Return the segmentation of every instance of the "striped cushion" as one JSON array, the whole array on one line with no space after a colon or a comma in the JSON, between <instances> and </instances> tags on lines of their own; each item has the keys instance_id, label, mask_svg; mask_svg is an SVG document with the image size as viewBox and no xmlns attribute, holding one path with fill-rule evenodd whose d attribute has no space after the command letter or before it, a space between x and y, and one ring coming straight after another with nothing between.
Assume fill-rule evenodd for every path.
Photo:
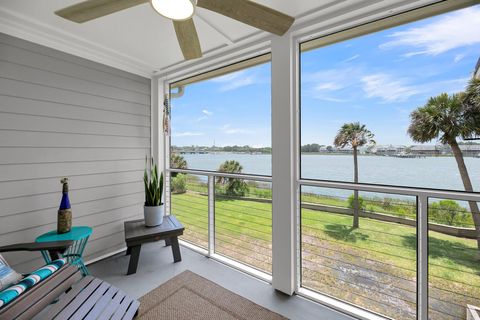
<instances>
[{"instance_id":1,"label":"striped cushion","mask_svg":"<svg viewBox=\"0 0 480 320\"><path fill-rule=\"evenodd\" d=\"M9 287L12 285L17 283L23 278L21 274L18 273L10 267L3 257L0 254L0 291Z\"/></svg>"},{"instance_id":2,"label":"striped cushion","mask_svg":"<svg viewBox=\"0 0 480 320\"><path fill-rule=\"evenodd\" d=\"M52 274L62 267L66 263L66 259L59 259L52 262L33 272L29 275L16 284L0 292L0 309L15 299L23 293L34 286L36 284L47 278Z\"/></svg>"}]
</instances>

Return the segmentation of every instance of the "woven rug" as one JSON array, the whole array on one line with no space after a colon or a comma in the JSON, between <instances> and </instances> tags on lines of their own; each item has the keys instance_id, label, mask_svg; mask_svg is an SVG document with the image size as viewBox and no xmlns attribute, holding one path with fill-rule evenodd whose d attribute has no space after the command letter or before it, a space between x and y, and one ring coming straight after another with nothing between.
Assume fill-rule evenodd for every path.
<instances>
[{"instance_id":1,"label":"woven rug","mask_svg":"<svg viewBox=\"0 0 480 320\"><path fill-rule=\"evenodd\" d=\"M140 307L137 320L188 320L192 319L219 320L237 320L235 319L250 320L254 319L263 320L274 320L287 319L282 316L258 305L253 302L238 295L192 272L187 270L166 282L154 290L143 296L140 300Z\"/></svg>"}]
</instances>

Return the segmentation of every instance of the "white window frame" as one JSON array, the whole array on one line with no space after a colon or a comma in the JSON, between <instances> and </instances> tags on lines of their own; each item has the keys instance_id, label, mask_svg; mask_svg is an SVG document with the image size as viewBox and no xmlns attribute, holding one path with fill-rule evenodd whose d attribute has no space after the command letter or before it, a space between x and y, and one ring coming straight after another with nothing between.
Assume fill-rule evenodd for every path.
<instances>
[{"instance_id":1,"label":"white window frame","mask_svg":"<svg viewBox=\"0 0 480 320\"><path fill-rule=\"evenodd\" d=\"M314 23L296 25L285 36L264 38L239 46L225 54L204 58L198 63L188 64L168 73L152 77L152 107L152 137L152 153L163 167L165 172L169 170L170 138L163 134L162 125L163 96L168 93L171 83L263 54L272 52L272 184L273 195L272 204L273 278L264 280L271 281L273 288L288 294L298 294L309 298L340 311L362 319L385 319L379 315L322 294L313 294L300 287L300 257L299 226L300 210L299 191L301 185L309 184L321 187L338 188L353 190L392 193L410 194L418 197L418 229L421 233L418 239L418 269L419 281L418 286L417 319L428 320L428 279L426 275L428 270L428 228L426 211L428 198L450 198L476 201L480 201L479 193L451 192L411 188L376 186L367 184L337 183L326 181L308 181L300 177L299 161L300 157L299 90L299 66L300 44L315 38L319 39L315 47L327 45L432 16L477 4L479 0L419 0L417 7L412 6L401 12L395 9L370 16L349 18L328 26L318 26ZM233 266L247 273L251 271L241 265ZM202 250L198 252L209 253Z\"/></svg>"},{"instance_id":2,"label":"white window frame","mask_svg":"<svg viewBox=\"0 0 480 320\"><path fill-rule=\"evenodd\" d=\"M300 173L300 148L296 148L297 173L296 177L297 191L295 195L298 199L297 208L297 225L300 225L301 209L300 199L298 194L301 186L312 186L369 192L388 193L415 196L417 200L417 319L428 320L428 230L428 198L450 199L464 201L480 201L480 193L476 192L471 193L458 191L445 191L429 189L389 186L384 186L372 184L337 182L326 180L316 180L302 179ZM403 12L393 13L375 20L344 27L327 33L311 31L305 33L299 31L293 41L298 49L297 63L299 64L302 46L307 51L380 31L463 8L479 4L479 1L471 0L445 0L429 4ZM373 312L352 304L340 301L325 294L316 293L301 287L300 281L301 255L297 254L297 266L298 272L296 278L296 293L309 298L360 319L371 320L384 319L388 317ZM297 117L295 134L298 147L300 144L300 119ZM301 251L301 243L298 235L297 244L297 252ZM297 107L297 116L300 110L300 106ZM297 92L300 93L300 86ZM298 96L296 101L300 101Z\"/></svg>"}]
</instances>

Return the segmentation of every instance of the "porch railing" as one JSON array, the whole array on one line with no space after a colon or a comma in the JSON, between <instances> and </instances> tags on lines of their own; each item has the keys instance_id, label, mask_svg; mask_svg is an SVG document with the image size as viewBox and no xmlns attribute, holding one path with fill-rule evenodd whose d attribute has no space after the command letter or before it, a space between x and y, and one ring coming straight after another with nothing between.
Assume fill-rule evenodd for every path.
<instances>
[{"instance_id":1,"label":"porch railing","mask_svg":"<svg viewBox=\"0 0 480 320\"><path fill-rule=\"evenodd\" d=\"M185 234L181 239L187 243L201 249L203 253L251 273L270 282L272 269L272 214L271 177L259 175L233 174L209 171L195 170L169 169L166 180L167 200L167 210L178 218L186 227ZM230 179L236 180L240 185L229 189ZM186 180L185 187L177 184L182 179ZM178 174L183 175L178 180Z\"/></svg>"},{"instance_id":2,"label":"porch railing","mask_svg":"<svg viewBox=\"0 0 480 320\"><path fill-rule=\"evenodd\" d=\"M344 303L359 307L388 318L401 319L467 319L467 305L480 305L480 255L476 240L440 233L432 214L439 208L433 204L447 199L468 208L467 201L480 203L480 195L475 193L417 188L299 179L298 184L301 202L299 209L299 258L300 292L320 298L325 294L325 302L334 298ZM359 192L364 211L381 211L392 217L391 221L381 221L360 213L359 228L352 228L352 216L346 216L337 210L328 210L331 200L330 195L335 194L352 194L355 190ZM312 206L301 205L312 200L304 195L312 193L312 187L318 196L318 204L324 209L320 211L311 210ZM392 222L399 215L417 222L413 226ZM457 206L451 204L458 211L471 216L469 210L458 210ZM474 230L473 221L469 227Z\"/></svg>"},{"instance_id":3,"label":"porch railing","mask_svg":"<svg viewBox=\"0 0 480 320\"><path fill-rule=\"evenodd\" d=\"M480 305L480 265L477 259L478 252L475 239L446 234L428 226L438 222L432 219L432 204L441 199L480 202L480 195L476 193L341 182L299 179L297 184L299 192L298 219L298 292L338 309L356 308L389 318L416 319L466 319L467 305ZM271 176L236 174L197 170L169 169L166 177L167 199L167 210L178 217L186 227L183 242L201 252L270 282L272 269L272 209ZM360 215L360 228L352 228L352 216L344 213L352 210L339 210L330 198L340 199L345 193L351 194L356 189L364 199L364 212L380 213L393 218L384 220L371 218L368 214ZM248 191L237 193L226 189L226 179L236 179L248 185ZM183 174L187 181L183 189L172 190L171 174ZM315 188L316 200L308 197L312 192ZM415 222L408 224L394 222L406 220ZM343 204L348 203L348 196L343 196Z\"/></svg>"}]
</instances>

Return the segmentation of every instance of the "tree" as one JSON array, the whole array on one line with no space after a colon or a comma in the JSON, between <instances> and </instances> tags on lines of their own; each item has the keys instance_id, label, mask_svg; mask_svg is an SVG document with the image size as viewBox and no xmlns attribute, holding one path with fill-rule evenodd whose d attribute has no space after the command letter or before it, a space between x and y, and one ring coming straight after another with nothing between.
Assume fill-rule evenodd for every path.
<instances>
[{"instance_id":1,"label":"tree","mask_svg":"<svg viewBox=\"0 0 480 320\"><path fill-rule=\"evenodd\" d=\"M304 153L315 152L319 152L321 147L319 144L314 143L312 144L308 144L301 146L301 152Z\"/></svg>"},{"instance_id":2,"label":"tree","mask_svg":"<svg viewBox=\"0 0 480 320\"><path fill-rule=\"evenodd\" d=\"M468 123L468 126L471 127L477 125L477 129L480 122L480 79L472 78L469 83L466 89L465 93L463 97L463 102L465 109L465 118Z\"/></svg>"},{"instance_id":3,"label":"tree","mask_svg":"<svg viewBox=\"0 0 480 320\"><path fill-rule=\"evenodd\" d=\"M173 169L187 169L188 167L187 161L185 160L183 156L174 153L173 152L171 156L170 167ZM172 172L171 175L172 178L176 177L178 173L176 172Z\"/></svg>"},{"instance_id":4,"label":"tree","mask_svg":"<svg viewBox=\"0 0 480 320\"><path fill-rule=\"evenodd\" d=\"M185 193L187 190L187 176L188 175L179 173L179 174L174 177L172 177L171 187L171 191L174 193L178 194Z\"/></svg>"},{"instance_id":5,"label":"tree","mask_svg":"<svg viewBox=\"0 0 480 320\"><path fill-rule=\"evenodd\" d=\"M440 200L442 201L432 203L431 208L430 206L431 212L429 213L438 223L444 223L451 226L456 224L458 219L460 223L466 220L462 218L464 218L467 212L467 210L461 206L454 200Z\"/></svg>"},{"instance_id":6,"label":"tree","mask_svg":"<svg viewBox=\"0 0 480 320\"><path fill-rule=\"evenodd\" d=\"M342 126L339 130L337 134L334 139L334 144L336 147L343 148L348 146L353 149L354 167L354 182L358 184L358 148L367 145L375 145L374 134L367 129L365 125L361 124L358 122L353 123L347 123ZM359 228L359 209L360 211L358 191L356 189L354 192L354 211L353 228Z\"/></svg>"},{"instance_id":7,"label":"tree","mask_svg":"<svg viewBox=\"0 0 480 320\"><path fill-rule=\"evenodd\" d=\"M247 193L249 188L247 184L244 180L236 178L224 177L218 177L216 182L222 185L225 185L225 193L230 196L243 196ZM232 160L227 160L219 166L218 171L228 173L242 173L243 168L238 161Z\"/></svg>"},{"instance_id":8,"label":"tree","mask_svg":"<svg viewBox=\"0 0 480 320\"><path fill-rule=\"evenodd\" d=\"M356 204L357 206L356 202L358 202L358 206L359 210L365 210L366 206L364 199L360 195L356 200L354 195L350 195L347 200L348 206L351 209L355 209Z\"/></svg>"},{"instance_id":9,"label":"tree","mask_svg":"<svg viewBox=\"0 0 480 320\"><path fill-rule=\"evenodd\" d=\"M464 103L466 97L468 98L470 94L456 94L450 95L443 93L435 97L431 97L425 105L413 111L410 116L411 123L408 129L408 133L414 141L422 143L437 139L444 144L448 144L451 148L456 161L465 190L469 192L473 192L473 188L463 156L457 140L459 138L465 138L480 134L480 117L472 109L479 108L477 99L477 104L472 104ZM480 216L478 204L472 201L469 205L477 234L477 245L480 251ZM476 82L472 80L471 84Z\"/></svg>"}]
</instances>

